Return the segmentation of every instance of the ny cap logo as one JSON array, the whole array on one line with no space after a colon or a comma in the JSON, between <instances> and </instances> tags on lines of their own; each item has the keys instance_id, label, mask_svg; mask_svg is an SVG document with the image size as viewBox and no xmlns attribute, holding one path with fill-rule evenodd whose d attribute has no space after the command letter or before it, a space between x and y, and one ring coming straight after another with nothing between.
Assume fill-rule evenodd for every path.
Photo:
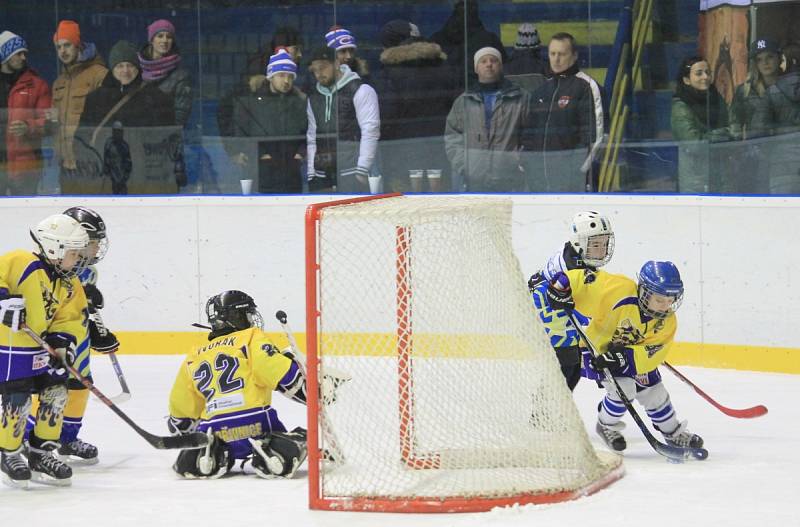
<instances>
[{"instance_id":1,"label":"ny cap logo","mask_svg":"<svg viewBox=\"0 0 800 527\"><path fill-rule=\"evenodd\" d=\"M760 40L758 40L756 44L757 49L764 49L767 47L766 42L766 40L762 39Z\"/></svg>"}]
</instances>

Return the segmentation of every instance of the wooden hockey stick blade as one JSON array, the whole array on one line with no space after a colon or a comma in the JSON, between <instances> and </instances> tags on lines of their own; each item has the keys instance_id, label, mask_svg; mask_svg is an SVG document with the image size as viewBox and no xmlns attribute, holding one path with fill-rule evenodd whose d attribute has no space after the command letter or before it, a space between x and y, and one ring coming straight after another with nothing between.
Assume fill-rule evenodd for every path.
<instances>
[{"instance_id":1,"label":"wooden hockey stick blade","mask_svg":"<svg viewBox=\"0 0 800 527\"><path fill-rule=\"evenodd\" d=\"M740 409L730 408L723 405L715 400L686 377L669 363L663 362L664 366L683 382L692 388L695 392L712 405L723 413L731 417L738 418L756 418L767 414L768 410L766 406L762 405L757 405L752 407Z\"/></svg>"},{"instance_id":2,"label":"wooden hockey stick blade","mask_svg":"<svg viewBox=\"0 0 800 527\"><path fill-rule=\"evenodd\" d=\"M682 447L666 443L660 442L652 433L634 408L631 402L627 397L616 379L607 368L602 370L602 372L606 379L613 384L619 397L630 415L633 419L648 442L655 451L661 455L674 461L681 461L689 459L705 460L708 456L708 452L705 448L687 447ZM593 355L597 355L596 349L591 341L590 341L572 312L568 312L568 316L574 327L591 351Z\"/></svg>"},{"instance_id":3,"label":"wooden hockey stick blade","mask_svg":"<svg viewBox=\"0 0 800 527\"><path fill-rule=\"evenodd\" d=\"M66 370L77 380L132 428L143 438L154 447L158 449L176 449L195 448L204 446L209 442L206 434L199 432L178 436L158 436L150 433L143 429L130 418L123 411L71 365L64 363ZM36 333L24 324L19 327L50 355L61 360L60 355L45 341Z\"/></svg>"}]
</instances>

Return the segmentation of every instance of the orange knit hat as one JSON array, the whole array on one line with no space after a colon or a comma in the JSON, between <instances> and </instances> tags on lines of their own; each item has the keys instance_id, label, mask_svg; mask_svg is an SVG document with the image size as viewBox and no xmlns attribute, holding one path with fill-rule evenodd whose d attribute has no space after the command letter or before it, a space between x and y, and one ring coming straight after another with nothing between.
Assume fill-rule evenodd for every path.
<instances>
[{"instance_id":1,"label":"orange knit hat","mask_svg":"<svg viewBox=\"0 0 800 527\"><path fill-rule=\"evenodd\" d=\"M60 40L67 40L77 47L79 47L81 42L80 32L80 28L77 22L69 20L62 20L58 25L57 29L53 37L53 42L56 43Z\"/></svg>"}]
</instances>

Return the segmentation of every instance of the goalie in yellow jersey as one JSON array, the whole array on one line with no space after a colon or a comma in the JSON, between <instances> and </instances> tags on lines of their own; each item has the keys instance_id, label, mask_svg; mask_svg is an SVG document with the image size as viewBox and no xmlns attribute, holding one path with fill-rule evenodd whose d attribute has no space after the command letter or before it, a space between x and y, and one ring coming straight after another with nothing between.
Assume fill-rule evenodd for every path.
<instances>
[{"instance_id":1,"label":"goalie in yellow jersey","mask_svg":"<svg viewBox=\"0 0 800 527\"><path fill-rule=\"evenodd\" d=\"M638 283L622 275L611 274L601 270L577 269L557 273L546 286L545 296L551 308L573 311L599 354L594 357L589 350L583 350L583 375L602 384L607 393L598 408L597 432L611 449L623 451L627 445L621 431L624 425L621 420L627 409L610 381L604 378L602 371L607 369L617 381L629 401L636 400L645 407L647 414L668 443L699 448L703 446L703 438L688 431L686 421L679 421L657 367L664 362L675 337L677 326L675 312L683 300L684 286L677 267L669 261L647 261L638 274Z\"/></svg>"},{"instance_id":2,"label":"goalie in yellow jersey","mask_svg":"<svg viewBox=\"0 0 800 527\"><path fill-rule=\"evenodd\" d=\"M275 389L295 401L306 404L306 383L302 361L289 352L282 352L270 342L262 329L263 321L251 296L232 289L208 299L206 311L211 330L208 343L191 350L180 367L170 395L168 425L172 433L178 434L193 431L205 431L210 437L209 446L181 451L172 468L181 476L187 478L218 478L230 470L236 460L249 460L258 476L266 478L280 477L291 478L306 458L306 431L299 427L288 433L271 404L272 393Z\"/></svg>"}]
</instances>

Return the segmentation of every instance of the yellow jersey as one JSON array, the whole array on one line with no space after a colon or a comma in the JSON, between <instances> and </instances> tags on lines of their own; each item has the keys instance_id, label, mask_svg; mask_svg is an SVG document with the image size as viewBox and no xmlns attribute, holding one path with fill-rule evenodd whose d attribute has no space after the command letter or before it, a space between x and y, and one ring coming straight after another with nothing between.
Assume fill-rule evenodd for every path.
<instances>
[{"instance_id":1,"label":"yellow jersey","mask_svg":"<svg viewBox=\"0 0 800 527\"><path fill-rule=\"evenodd\" d=\"M36 255L23 249L0 255L0 290L10 295L20 295L25 299L26 325L39 335L58 333L72 340L76 345L76 355L88 347L88 307L85 294L77 277L66 279L58 276ZM13 332L6 325L0 325L0 382L35 376L47 372L49 355L24 332Z\"/></svg>"},{"instance_id":2,"label":"yellow jersey","mask_svg":"<svg viewBox=\"0 0 800 527\"><path fill-rule=\"evenodd\" d=\"M169 411L172 417L199 420L198 430L204 431L211 427L217 437L232 445L239 442L242 451L249 450L246 439L264 435L276 427L277 414L270 408L272 393L289 370L293 362L281 353L269 340L264 332L256 328L250 328L214 338L205 345L190 350L180 367L170 394Z\"/></svg>"},{"instance_id":3,"label":"yellow jersey","mask_svg":"<svg viewBox=\"0 0 800 527\"><path fill-rule=\"evenodd\" d=\"M610 343L623 345L633 350L635 374L646 374L656 369L666 358L675 336L677 328L676 316L672 314L664 319L655 319L642 314L639 308L637 283L625 276L608 273L602 270L576 269L566 272L572 290L576 311L590 319L585 332L599 353L605 353Z\"/></svg>"}]
</instances>

